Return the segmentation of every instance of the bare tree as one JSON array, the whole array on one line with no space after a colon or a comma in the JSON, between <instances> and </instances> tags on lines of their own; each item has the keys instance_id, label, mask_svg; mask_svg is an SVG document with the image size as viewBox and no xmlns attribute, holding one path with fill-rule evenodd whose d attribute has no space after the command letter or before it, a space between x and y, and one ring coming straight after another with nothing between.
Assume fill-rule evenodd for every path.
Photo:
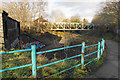
<instances>
[{"instance_id":1,"label":"bare tree","mask_svg":"<svg viewBox=\"0 0 120 80\"><path fill-rule=\"evenodd\" d=\"M70 22L75 22L80 23L81 21L81 20L80 16L75 16L77 15L73 16L70 18Z\"/></svg>"},{"instance_id":2,"label":"bare tree","mask_svg":"<svg viewBox=\"0 0 120 80\"><path fill-rule=\"evenodd\" d=\"M116 29L120 29L120 1L118 1L114 0L114 2L112 1L107 2L103 3L105 5L102 6L100 12L99 10L99 14L98 12L94 17L92 21L92 23L97 24L101 25L100 26L100 29L101 33L106 32L104 30L110 31L113 35L114 37L115 35L115 31Z\"/></svg>"},{"instance_id":3,"label":"bare tree","mask_svg":"<svg viewBox=\"0 0 120 80\"><path fill-rule=\"evenodd\" d=\"M37 13L38 14L39 11L39 16L43 13L41 12L44 12L44 9L41 8L44 8L45 4L43 3L46 3L42 0L38 0L38 2L31 2L27 0L22 0L21 2L15 1L17 2L4 2L2 3L3 5L2 4L3 8L2 6L3 10L4 10L8 12L10 17L11 17L19 21L20 21L21 26L23 26L23 27L32 25L32 21L37 17L38 17Z\"/></svg>"},{"instance_id":4,"label":"bare tree","mask_svg":"<svg viewBox=\"0 0 120 80\"><path fill-rule=\"evenodd\" d=\"M120 25L120 21L119 23L120 19L120 0L118 3L117 1L111 2L112 1L104 3L104 5L101 9L100 12L95 15L92 21L93 23L106 24L106 23L110 24L114 25L113 24L117 26Z\"/></svg>"},{"instance_id":5,"label":"bare tree","mask_svg":"<svg viewBox=\"0 0 120 80\"><path fill-rule=\"evenodd\" d=\"M63 19L62 22L69 22L69 19Z\"/></svg>"}]
</instances>

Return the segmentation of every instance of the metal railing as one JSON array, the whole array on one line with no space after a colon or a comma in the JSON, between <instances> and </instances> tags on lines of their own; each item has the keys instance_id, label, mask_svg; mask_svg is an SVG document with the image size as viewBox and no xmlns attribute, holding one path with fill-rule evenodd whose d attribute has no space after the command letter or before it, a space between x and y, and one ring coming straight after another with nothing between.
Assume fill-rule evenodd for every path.
<instances>
[{"instance_id":1,"label":"metal railing","mask_svg":"<svg viewBox=\"0 0 120 80\"><path fill-rule=\"evenodd\" d=\"M59 72L60 73L61 73L76 67L81 66L81 69L84 69L84 67L92 62L97 59L99 60L101 56L102 55L104 50L104 45L105 41L103 38L101 42L98 42L98 44L88 45L90 46L85 46L85 42L82 42L82 44L80 44L72 46L66 47L55 49L45 51L37 52L36 51L36 46L34 45L32 45L31 49L26 49L13 51L5 52L0 53L0 55L5 54L9 54L13 53L22 52L31 51L31 55L32 63L30 64L28 64L16 67L5 69L0 70L0 72L2 72L10 70L19 69L20 68L32 66L32 75L35 77L37 77L37 69L52 65L57 63L65 61L71 59L78 57L82 56L81 57L81 64L78 64L69 68ZM54 62L39 66L37 66L36 61L36 55L50 52L63 50L66 49L77 47L80 47L81 45L81 50L82 48L81 53L82 54L77 55L67 58L60 60ZM86 55L84 54L85 52L85 48L92 47L93 46L98 46L98 47L97 51L95 51L91 53ZM94 54L97 53L97 57L90 61L85 64L84 63L84 58L93 54ZM57 72L56 74L58 74Z\"/></svg>"}]
</instances>

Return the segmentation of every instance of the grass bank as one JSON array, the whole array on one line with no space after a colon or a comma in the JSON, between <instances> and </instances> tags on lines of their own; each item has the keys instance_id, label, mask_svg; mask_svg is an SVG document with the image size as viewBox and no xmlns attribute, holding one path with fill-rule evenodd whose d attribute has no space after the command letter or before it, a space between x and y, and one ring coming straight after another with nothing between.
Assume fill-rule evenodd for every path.
<instances>
[{"instance_id":1,"label":"grass bank","mask_svg":"<svg viewBox=\"0 0 120 80\"><path fill-rule=\"evenodd\" d=\"M97 60L93 61L92 63L88 64L84 70L81 69L81 66L79 66L70 70L64 72L59 74L58 74L55 73L59 73L61 71L76 65L81 63L80 58L78 59L73 59L69 60L59 63L49 66L45 67L41 69L37 69L38 76L36 77L41 78L45 77L54 78L84 78L91 72L96 68L102 64L103 64L103 58L101 57L99 61ZM31 53L29 52L25 52L23 53L6 54L5 53L2 57L2 69L5 69L13 67L20 66L27 64L31 64ZM2 73L2 78L33 78L32 73L32 67L25 67L27 68L22 68L14 70L3 72ZM72 42L73 44L70 43L71 45L76 44L81 44L82 41L85 41L86 45L95 44L99 41L98 39L94 38L94 39L91 37L89 38L82 35L78 35L78 38L74 39ZM49 63L60 60L61 59L57 59L54 55L54 58L50 59L49 59L43 55L38 55L37 58L37 66L43 65ZM96 45L95 47L91 47L86 49L86 54L90 53L90 51L96 51L97 49ZM95 55L94 55L90 56L91 57L85 59L85 63L86 63L94 58L98 57ZM61 32L59 32L59 36L63 37L64 39L63 33ZM66 33L66 35L71 35L69 34L71 33ZM78 50L78 49L75 51L79 51L80 54L80 49ZM76 35L77 34L70 34L72 35ZM103 55L104 58L105 54L105 52ZM48 77L51 75L52 75L54 76ZM75 52L73 53L71 54L75 54ZM70 55L70 51L69 54L67 55ZM73 52L75 50L71 51ZM53 74L57 74L56 75L55 75ZM56 35L58 35L57 33Z\"/></svg>"},{"instance_id":2,"label":"grass bank","mask_svg":"<svg viewBox=\"0 0 120 80\"><path fill-rule=\"evenodd\" d=\"M58 73L61 71L76 65L81 63L80 59L73 59L61 62L62 63L58 63L50 66L45 67L41 69L37 69L38 76L36 77L41 78L47 77L50 78L85 78L89 73L93 71L102 64L103 64L104 61L103 60L106 55L106 52L103 53L103 57L101 57L99 61L97 60L93 61L92 63L88 64L84 70L81 69L81 66L79 66L64 72L59 74L55 74ZM31 53L29 52L25 53L24 51L24 53L20 53L8 54L3 55L2 64L2 69L3 69L19 66L27 64L30 64L31 62ZM25 67L27 68L23 68L9 71L3 72L2 73L2 78L33 78L31 70L32 70L32 67ZM42 55L41 56L37 56L37 66L43 65L49 63L59 60L55 57L53 59L49 60L48 59L48 58ZM87 63L89 61L95 59L93 58L89 59L85 59L85 63Z\"/></svg>"}]
</instances>

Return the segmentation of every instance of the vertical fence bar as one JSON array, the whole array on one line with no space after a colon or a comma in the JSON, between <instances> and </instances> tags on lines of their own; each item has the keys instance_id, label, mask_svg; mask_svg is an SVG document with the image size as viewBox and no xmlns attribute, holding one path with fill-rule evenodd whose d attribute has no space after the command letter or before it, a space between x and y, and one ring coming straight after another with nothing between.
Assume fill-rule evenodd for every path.
<instances>
[{"instance_id":1,"label":"vertical fence bar","mask_svg":"<svg viewBox=\"0 0 120 80\"><path fill-rule=\"evenodd\" d=\"M103 39L101 42L101 49L100 50L102 56L103 50Z\"/></svg>"},{"instance_id":2,"label":"vertical fence bar","mask_svg":"<svg viewBox=\"0 0 120 80\"><path fill-rule=\"evenodd\" d=\"M85 42L82 42L82 53L81 51L82 55L81 58L81 62L82 66L81 64L81 69L84 69L84 58L85 46Z\"/></svg>"},{"instance_id":3,"label":"vertical fence bar","mask_svg":"<svg viewBox=\"0 0 120 80\"><path fill-rule=\"evenodd\" d=\"M100 42L98 42L98 51L97 56L99 62L100 56Z\"/></svg>"},{"instance_id":4,"label":"vertical fence bar","mask_svg":"<svg viewBox=\"0 0 120 80\"><path fill-rule=\"evenodd\" d=\"M32 51L31 55L32 59L32 75L35 77L37 77L37 72L36 59L36 46L34 45L31 46Z\"/></svg>"},{"instance_id":5,"label":"vertical fence bar","mask_svg":"<svg viewBox=\"0 0 120 80\"><path fill-rule=\"evenodd\" d=\"M103 52L104 50L105 40L102 38L103 42Z\"/></svg>"}]
</instances>

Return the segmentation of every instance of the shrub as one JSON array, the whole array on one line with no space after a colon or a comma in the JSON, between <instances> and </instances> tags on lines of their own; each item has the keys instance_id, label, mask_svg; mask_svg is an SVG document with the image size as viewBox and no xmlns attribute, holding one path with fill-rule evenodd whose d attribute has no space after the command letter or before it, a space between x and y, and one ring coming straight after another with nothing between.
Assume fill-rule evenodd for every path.
<instances>
[{"instance_id":1,"label":"shrub","mask_svg":"<svg viewBox=\"0 0 120 80\"><path fill-rule=\"evenodd\" d=\"M43 64L47 64L49 61L47 57L43 56L38 56L37 59L37 63L43 65Z\"/></svg>"}]
</instances>

